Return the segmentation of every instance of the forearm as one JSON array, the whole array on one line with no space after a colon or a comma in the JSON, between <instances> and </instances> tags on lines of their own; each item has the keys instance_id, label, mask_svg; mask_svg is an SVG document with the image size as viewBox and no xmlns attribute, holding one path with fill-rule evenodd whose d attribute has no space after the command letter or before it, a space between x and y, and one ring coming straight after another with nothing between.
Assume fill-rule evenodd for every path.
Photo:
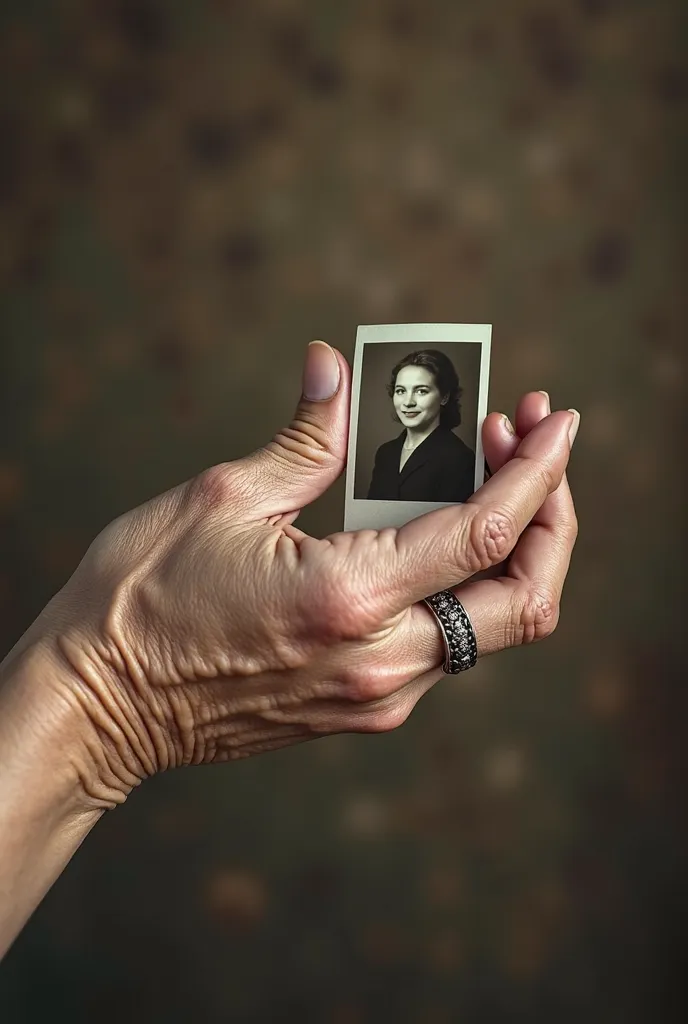
<instances>
[{"instance_id":1,"label":"forearm","mask_svg":"<svg viewBox=\"0 0 688 1024\"><path fill-rule=\"evenodd\" d=\"M109 803L100 798L98 782L98 736L69 694L69 689L55 680L60 667L42 648L31 647L18 656L13 656L0 665L0 956L3 955Z\"/></svg>"}]
</instances>

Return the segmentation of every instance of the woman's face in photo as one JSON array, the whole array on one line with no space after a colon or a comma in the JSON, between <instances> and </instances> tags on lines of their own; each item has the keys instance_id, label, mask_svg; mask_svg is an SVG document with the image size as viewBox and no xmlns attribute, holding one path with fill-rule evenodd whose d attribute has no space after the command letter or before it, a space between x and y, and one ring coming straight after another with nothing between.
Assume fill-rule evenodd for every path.
<instances>
[{"instance_id":1,"label":"woman's face in photo","mask_svg":"<svg viewBox=\"0 0 688 1024\"><path fill-rule=\"evenodd\" d=\"M393 395L394 408L402 424L411 429L420 430L428 428L439 417L442 399L433 374L425 367L410 365L400 369L396 379Z\"/></svg>"}]
</instances>

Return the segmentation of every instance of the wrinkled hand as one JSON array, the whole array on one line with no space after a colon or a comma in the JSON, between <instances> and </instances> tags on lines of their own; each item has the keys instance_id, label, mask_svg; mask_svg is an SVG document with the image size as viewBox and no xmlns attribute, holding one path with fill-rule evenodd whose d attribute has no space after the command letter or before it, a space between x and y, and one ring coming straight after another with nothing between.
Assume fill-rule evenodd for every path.
<instances>
[{"instance_id":1,"label":"wrinkled hand","mask_svg":"<svg viewBox=\"0 0 688 1024\"><path fill-rule=\"evenodd\" d=\"M291 425L264 448L236 462L219 465L115 520L96 538L72 578L42 614L40 627L62 665L59 699L77 705L88 727L88 749L98 768L88 796L102 807L122 801L133 786L150 774L173 766L239 758L329 733L386 731L403 723L418 700L442 675L443 649L437 627L421 598L454 585L473 623L481 655L546 636L553 630L576 531L574 510L565 476L573 417L568 411L549 415L546 397L535 391L521 401L513 434L502 416L492 413L484 425L484 448L494 474L466 503L430 512L399 529L367 530L314 539L293 526L299 510L322 494L342 472L346 453L350 376L345 358L321 342L308 347L303 396ZM476 573L500 565L498 578L470 580Z\"/></svg>"}]
</instances>

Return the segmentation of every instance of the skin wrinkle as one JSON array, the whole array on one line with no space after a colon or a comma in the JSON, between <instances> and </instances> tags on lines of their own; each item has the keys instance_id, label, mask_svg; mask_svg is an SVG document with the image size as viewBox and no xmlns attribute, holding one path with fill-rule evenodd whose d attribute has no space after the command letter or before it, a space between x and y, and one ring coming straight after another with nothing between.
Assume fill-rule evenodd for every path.
<instances>
[{"instance_id":1,"label":"skin wrinkle","mask_svg":"<svg viewBox=\"0 0 688 1024\"><path fill-rule=\"evenodd\" d=\"M293 420L291 424L276 435L275 442L283 443L284 438L294 438L299 442L303 437L303 445L325 456L327 461L334 467L343 467L346 444L346 435L333 439L327 430L317 426L317 419L312 419L307 415Z\"/></svg>"},{"instance_id":2,"label":"skin wrinkle","mask_svg":"<svg viewBox=\"0 0 688 1024\"><path fill-rule=\"evenodd\" d=\"M256 715L264 709L275 708L287 712L294 709L298 712L309 702L316 708L323 702L341 699L346 691L339 682L328 680L316 680L294 686L289 679L284 684L285 692L253 695L235 691L231 680L226 680L198 694L193 710L196 724L203 729L220 724L231 733L235 729L243 729L242 720L247 716ZM277 679L273 676L261 682L261 686L272 689L280 685Z\"/></svg>"},{"instance_id":3,"label":"skin wrinkle","mask_svg":"<svg viewBox=\"0 0 688 1024\"><path fill-rule=\"evenodd\" d=\"M375 578L371 568L371 562L375 557L371 543L376 537L375 531L365 531L365 536L352 535L352 539L344 541L345 551L340 551L339 536L331 537L330 558L323 566L317 550L311 550L314 562L320 562L322 568L318 577L319 594L314 597L311 591L306 595L308 602L302 611L306 620L310 617L311 623L316 631L340 640L355 639L373 634L380 626L381 608L384 604L384 583L382 579L375 587ZM363 546L364 553L356 549Z\"/></svg>"},{"instance_id":4,"label":"skin wrinkle","mask_svg":"<svg viewBox=\"0 0 688 1024\"><path fill-rule=\"evenodd\" d=\"M159 659L147 658L148 682L166 684L171 679L176 682L189 681L200 676L213 677L219 668L224 674L244 675L255 674L265 669L264 663L255 658L247 658L239 662L235 659L228 658L204 665L202 658L193 655L189 650L192 640L187 641L185 646L181 648L170 640L169 647ZM151 597L156 593L165 594L165 585L149 581L148 585L144 584L138 588L139 610L142 602L147 609L146 618L152 625L159 617L158 607L164 608L164 600ZM180 619L188 619L188 608L183 618L180 611ZM147 633L151 631L143 627L140 632ZM161 667L154 671L156 660ZM156 576L162 575L156 571Z\"/></svg>"},{"instance_id":5,"label":"skin wrinkle","mask_svg":"<svg viewBox=\"0 0 688 1024\"><path fill-rule=\"evenodd\" d=\"M116 655L113 661L121 664L119 675L122 685L127 691L130 700L154 753L152 762L165 769L172 760L170 745L165 727L169 722L169 718L163 714L163 707L156 695L156 688L152 685L149 692L145 687L145 681L139 673L131 673L130 666L139 662L133 655L127 657L125 651L115 646Z\"/></svg>"},{"instance_id":6,"label":"skin wrinkle","mask_svg":"<svg viewBox=\"0 0 688 1024\"><path fill-rule=\"evenodd\" d=\"M89 741L93 760L97 764L98 752L101 745L108 774L103 780L109 792L121 790L124 798L128 792L142 781L142 776L131 764L131 758L122 759L121 751L113 746L109 733L96 729L93 739Z\"/></svg>"},{"instance_id":7,"label":"skin wrinkle","mask_svg":"<svg viewBox=\"0 0 688 1024\"><path fill-rule=\"evenodd\" d=\"M293 457L298 458L301 464L300 469L307 469L318 472L327 468L327 459L324 454L311 447L306 446L300 447L298 441L284 437L283 448L289 450ZM274 458L281 468L289 473L293 473L295 469L293 459L289 459L275 451Z\"/></svg>"},{"instance_id":8,"label":"skin wrinkle","mask_svg":"<svg viewBox=\"0 0 688 1024\"><path fill-rule=\"evenodd\" d=\"M287 524L273 527L265 539L265 551L268 561L269 569L279 572L286 570L291 581L300 568L302 559L301 547L304 534L296 528L292 528L291 522Z\"/></svg>"},{"instance_id":9,"label":"skin wrinkle","mask_svg":"<svg viewBox=\"0 0 688 1024\"><path fill-rule=\"evenodd\" d=\"M141 702L138 693L136 699L142 723L156 745L156 750L160 758L161 770L172 767L176 764L179 754L175 744L175 737L179 735L180 729L179 722L174 708L180 705L181 684L171 684L162 691L151 687L151 699L147 702ZM148 708L152 712L151 717L146 714ZM177 727L173 732L170 728L171 724ZM160 743L155 742L160 739Z\"/></svg>"},{"instance_id":10,"label":"skin wrinkle","mask_svg":"<svg viewBox=\"0 0 688 1024\"><path fill-rule=\"evenodd\" d=\"M164 705L158 700L152 700L151 705L151 714L146 714L147 708L144 706L140 708L140 722L153 743L158 761L159 770L166 770L175 765L177 754L175 747L175 733L169 727L176 722L172 713L164 714ZM165 693L166 701L169 708L170 693L174 693L174 687Z\"/></svg>"},{"instance_id":11,"label":"skin wrinkle","mask_svg":"<svg viewBox=\"0 0 688 1024\"><path fill-rule=\"evenodd\" d=\"M181 750L177 756L176 763L187 764L193 763L196 757L200 737L197 737L194 727L194 715L191 709L189 701L185 699L181 691L175 688L167 693L172 715L176 728L175 734L179 737ZM202 752L198 751L199 760L202 760Z\"/></svg>"},{"instance_id":12,"label":"skin wrinkle","mask_svg":"<svg viewBox=\"0 0 688 1024\"><path fill-rule=\"evenodd\" d=\"M110 648L108 661L101 663L102 675L82 649L72 650L70 644L63 652L81 685L80 690L75 691L82 701L83 707L93 720L93 711L97 712L95 725L103 735L108 735L106 715L121 737L129 737L122 760L126 764L126 750L131 754L128 770L140 779L168 767L172 760L166 720L160 704L154 699L152 690L147 701L142 695L140 683L127 672L131 659L126 659L118 649L114 659ZM111 687L104 682L108 664L115 669L119 684ZM109 740L119 750L123 743L110 733ZM118 660L125 670L116 668Z\"/></svg>"},{"instance_id":13,"label":"skin wrinkle","mask_svg":"<svg viewBox=\"0 0 688 1024\"><path fill-rule=\"evenodd\" d=\"M469 526L469 559L466 566L466 576L474 575L476 572L485 571L504 561L512 551L518 539L518 526L512 513L503 509L492 509L488 508L473 516ZM471 562L470 555L475 555L475 561Z\"/></svg>"},{"instance_id":14,"label":"skin wrinkle","mask_svg":"<svg viewBox=\"0 0 688 1024\"><path fill-rule=\"evenodd\" d=\"M217 745L217 750L230 750L238 758L245 756L243 752L260 744L265 749L272 749L273 744L283 745L287 742L298 741L307 741L317 737L310 728L301 728L288 730L275 737L265 736L265 730L260 730L241 737L241 743L228 745L222 744Z\"/></svg>"},{"instance_id":15,"label":"skin wrinkle","mask_svg":"<svg viewBox=\"0 0 688 1024\"><path fill-rule=\"evenodd\" d=\"M45 740L44 734L48 731L65 751L67 770L63 774L67 791L71 792L69 803L73 809L80 808L80 814L88 815L95 810L101 810L123 800L127 794L121 792L121 784L104 786L99 790L90 784L97 778L104 764L104 754L89 718L82 713L72 685L67 686L51 682L41 701L42 717L39 721L39 729L31 738L30 748L35 742L42 744ZM30 680L32 671L36 673L35 678L57 679L57 672L51 672L49 678L43 667L34 668L34 652L27 646L20 664L26 663ZM60 667L64 668L59 648L51 639L50 648L50 657L60 661ZM84 740L77 745L73 742L77 735ZM54 766L50 766L50 774L54 778Z\"/></svg>"},{"instance_id":16,"label":"skin wrinkle","mask_svg":"<svg viewBox=\"0 0 688 1024\"><path fill-rule=\"evenodd\" d=\"M522 644L528 644L533 643L545 638L550 634L556 624L556 612L550 597L530 587L526 588L523 597L520 616L520 626L522 630Z\"/></svg>"},{"instance_id":17,"label":"skin wrinkle","mask_svg":"<svg viewBox=\"0 0 688 1024\"><path fill-rule=\"evenodd\" d=\"M104 781L101 785L95 778L92 769L84 769L78 764L77 771L78 784L85 800L94 810L101 811L111 810L125 802L128 794L117 788L114 784L109 788ZM101 764L98 769L98 779L102 774L103 770ZM129 791L134 787L128 787Z\"/></svg>"},{"instance_id":18,"label":"skin wrinkle","mask_svg":"<svg viewBox=\"0 0 688 1024\"><path fill-rule=\"evenodd\" d=\"M145 777L146 769L154 770L154 765L150 762L141 761L136 751L131 744L126 742L126 731L113 713L113 706L108 707L102 702L101 695L92 689L87 680L86 687L75 688L75 697L90 720L96 732L107 744L110 749L115 748L127 770L141 778ZM83 682L83 677L79 677Z\"/></svg>"},{"instance_id":19,"label":"skin wrinkle","mask_svg":"<svg viewBox=\"0 0 688 1024\"><path fill-rule=\"evenodd\" d=\"M516 646L519 642L518 627L519 620L514 612L512 617L505 621L500 632L500 647L507 649L512 646Z\"/></svg>"},{"instance_id":20,"label":"skin wrinkle","mask_svg":"<svg viewBox=\"0 0 688 1024\"><path fill-rule=\"evenodd\" d=\"M296 420L279 432L275 439L277 444L282 447L285 438L297 442L300 451L301 447L310 449L315 453L324 455L328 458L334 458L326 431L319 429L305 420Z\"/></svg>"},{"instance_id":21,"label":"skin wrinkle","mask_svg":"<svg viewBox=\"0 0 688 1024\"><path fill-rule=\"evenodd\" d=\"M292 420L287 428L296 426L300 429L305 424L307 428L307 433L324 442L329 449L335 455L345 449L348 433L348 422L347 418L332 420L329 416L324 423L322 415L324 406L317 402L313 404L307 403L300 403ZM335 395L341 394L339 387Z\"/></svg>"},{"instance_id":22,"label":"skin wrinkle","mask_svg":"<svg viewBox=\"0 0 688 1024\"><path fill-rule=\"evenodd\" d=\"M156 567L130 591L129 604L120 614L117 632L110 630L111 639L123 662L131 679L136 683L142 680L153 686L182 684L186 679L174 659L170 639L164 632L157 631L156 651L145 642L148 637L156 636L154 625L159 618L158 609L164 609L165 603L158 595L164 594L164 586L159 579L159 571ZM137 654L132 653L134 645L127 640L127 634L134 634L133 622L137 623L137 632L140 642L136 644ZM142 673L139 667L141 662L145 667ZM162 649L166 644L167 650Z\"/></svg>"},{"instance_id":23,"label":"skin wrinkle","mask_svg":"<svg viewBox=\"0 0 688 1024\"><path fill-rule=\"evenodd\" d=\"M251 679L261 675L267 670L264 662L259 662L254 655L246 655L241 657L227 652L217 656L215 664L217 669L215 676L223 676L230 678Z\"/></svg>"},{"instance_id":24,"label":"skin wrinkle","mask_svg":"<svg viewBox=\"0 0 688 1024\"><path fill-rule=\"evenodd\" d=\"M257 665L242 665L224 658L223 654L218 655L218 664L204 664L202 656L189 654L188 645L193 642L187 639L185 648L173 643L171 637L164 635L163 639L167 646L166 650L159 650L156 656L148 655L145 659L145 679L148 685L156 687L180 686L201 677L213 678L219 674L230 675L248 675L258 673L261 667ZM160 616L147 609L145 616L145 621L138 631L142 636L154 635L153 624L158 621ZM124 654L123 659L125 665L138 664L139 657ZM145 644L136 644L138 650L145 650ZM132 679L137 680L140 673L134 673ZM125 648L130 649L132 645L128 642ZM118 642L125 646L124 639Z\"/></svg>"},{"instance_id":25,"label":"skin wrinkle","mask_svg":"<svg viewBox=\"0 0 688 1024\"><path fill-rule=\"evenodd\" d=\"M302 658L292 659L287 639L283 635L287 631L277 623L277 615L273 615L269 622L262 622L258 614L255 615L250 632L244 627L242 639L250 649L243 652L227 649L224 637L221 633L216 639L220 649L214 652L212 657L204 660L200 655L193 665L194 678L200 677L210 680L219 676L234 677L249 679L260 675L272 669L279 670L290 667L292 660L297 668L302 664ZM231 633L231 623L227 623L226 628Z\"/></svg>"},{"instance_id":26,"label":"skin wrinkle","mask_svg":"<svg viewBox=\"0 0 688 1024\"><path fill-rule=\"evenodd\" d=\"M301 562L301 546L296 539L290 532L289 527L282 527L279 532L275 534L274 543L271 559L271 567L278 563L291 575L299 569Z\"/></svg>"},{"instance_id":27,"label":"skin wrinkle","mask_svg":"<svg viewBox=\"0 0 688 1024\"><path fill-rule=\"evenodd\" d=\"M231 761L241 760L264 753L269 753L294 744L294 738L288 737L276 738L266 743L258 743L247 746L240 750L221 748L212 760L224 763ZM310 738L315 739L320 737L311 737Z\"/></svg>"},{"instance_id":28,"label":"skin wrinkle","mask_svg":"<svg viewBox=\"0 0 688 1024\"><path fill-rule=\"evenodd\" d=\"M340 461L326 445L317 440L305 429L303 424L296 423L277 434L273 442L266 449L273 459L277 460L281 465L287 465L291 473L297 468L294 463L294 456L306 466L310 468L314 466L319 469L329 462L336 463Z\"/></svg>"},{"instance_id":29,"label":"skin wrinkle","mask_svg":"<svg viewBox=\"0 0 688 1024\"><path fill-rule=\"evenodd\" d=\"M281 529L282 527L291 525L296 521L302 510L301 508L296 508L284 513L271 516L264 520L259 521L259 525Z\"/></svg>"},{"instance_id":30,"label":"skin wrinkle","mask_svg":"<svg viewBox=\"0 0 688 1024\"><path fill-rule=\"evenodd\" d=\"M103 623L103 632L106 642L107 659L114 664L119 664L131 681L144 685L149 676L151 664L141 663L141 656L145 654L145 646L141 651L138 657L133 657L133 652L129 652L125 639L126 628L125 623L129 616L127 608L120 597L118 601L113 600ZM121 585L118 589L119 594L123 593ZM114 651L115 658L111 658Z\"/></svg>"},{"instance_id":31,"label":"skin wrinkle","mask_svg":"<svg viewBox=\"0 0 688 1024\"><path fill-rule=\"evenodd\" d=\"M265 720L258 715L252 715L244 720L237 721L231 730L206 728L201 731L202 740L206 743L212 743L216 746L232 746L237 747L249 742L253 742L257 739L268 739L273 734L275 721L271 719ZM281 725L280 735L284 735L284 729L295 735L308 735L312 733L312 727L306 722L286 719L276 724Z\"/></svg>"},{"instance_id":32,"label":"skin wrinkle","mask_svg":"<svg viewBox=\"0 0 688 1024\"><path fill-rule=\"evenodd\" d=\"M153 636L152 625L156 618L146 615L146 620L138 631L138 637L132 632L132 642L127 643L128 647L135 647L139 650L146 650L146 661L149 666L147 676L149 686L157 690L165 690L169 687L180 686L196 677L194 673L186 675L179 654L183 654L183 647L173 641L171 634L166 631L156 638L157 642L154 646L150 641Z\"/></svg>"},{"instance_id":33,"label":"skin wrinkle","mask_svg":"<svg viewBox=\"0 0 688 1024\"><path fill-rule=\"evenodd\" d=\"M238 749L246 745L268 737L275 723L285 727L290 726L294 720L287 714L276 713L269 707L227 707L223 716L215 716L213 720L202 723L199 732L200 745L205 751L204 760L212 756L212 751L227 747ZM307 737L312 734L312 727L303 721L303 706L298 717L298 727L285 732L281 729L280 736Z\"/></svg>"},{"instance_id":34,"label":"skin wrinkle","mask_svg":"<svg viewBox=\"0 0 688 1024\"><path fill-rule=\"evenodd\" d=\"M227 709L227 714L220 719L209 723L201 730L204 738L223 739L230 741L241 738L246 732L252 729L270 733L275 725L280 726L280 733L286 727L296 724L299 729L309 732L314 730L319 731L316 720L322 718L324 711L334 712L334 717L348 710L348 705L342 705L341 701L326 699L324 700L308 700L287 708L273 708L248 704Z\"/></svg>"},{"instance_id":35,"label":"skin wrinkle","mask_svg":"<svg viewBox=\"0 0 688 1024\"><path fill-rule=\"evenodd\" d=\"M209 723L210 726L220 723L228 716L240 717L260 717L273 721L282 721L286 710L276 706L274 696L270 694L252 695L243 695L227 702L225 706L225 716L213 723Z\"/></svg>"},{"instance_id":36,"label":"skin wrinkle","mask_svg":"<svg viewBox=\"0 0 688 1024\"><path fill-rule=\"evenodd\" d=\"M225 675L236 675L236 666L223 665L222 667L225 671ZM187 735L185 723L179 723L178 726L179 731L182 736ZM184 753L184 758L188 757L188 753ZM213 675L210 673L204 673L207 675ZM257 671L260 667L255 667ZM302 658L299 658L301 663Z\"/></svg>"},{"instance_id":37,"label":"skin wrinkle","mask_svg":"<svg viewBox=\"0 0 688 1024\"><path fill-rule=\"evenodd\" d=\"M425 669L427 658L418 648L419 634L416 617L430 614L428 610L419 605L413 605L402 612L398 620L380 635L368 638L368 642L363 645L350 645L346 651L344 665L338 668L344 686L348 688L348 680L358 678L362 672L375 672L379 677L391 678L404 676L408 673L414 672L419 673Z\"/></svg>"},{"instance_id":38,"label":"skin wrinkle","mask_svg":"<svg viewBox=\"0 0 688 1024\"><path fill-rule=\"evenodd\" d=\"M297 633L296 628L293 634L289 637L287 623L283 621L278 625L274 620L274 633L270 640L273 657L271 664L263 666L263 674L269 672L281 673L288 672L296 672L306 669L317 647L316 641L307 625Z\"/></svg>"},{"instance_id":39,"label":"skin wrinkle","mask_svg":"<svg viewBox=\"0 0 688 1024\"><path fill-rule=\"evenodd\" d=\"M126 764L118 766L119 772L115 773L110 764L108 746L94 728L94 732L83 737L82 746L88 756L88 765L78 762L79 779L83 792L88 799L96 801L97 805L111 807L124 802L128 794L142 779L128 771Z\"/></svg>"},{"instance_id":40,"label":"skin wrinkle","mask_svg":"<svg viewBox=\"0 0 688 1024\"><path fill-rule=\"evenodd\" d=\"M133 725L133 717L136 712L131 699L122 687L115 686L102 688L91 658L84 655L78 664L76 656L72 662L80 677L90 688L91 692L98 697L108 712L114 717L117 724L131 745L134 755L140 762L144 770L149 774L153 771L156 760L154 752L150 747L146 748L145 739Z\"/></svg>"},{"instance_id":41,"label":"skin wrinkle","mask_svg":"<svg viewBox=\"0 0 688 1024\"><path fill-rule=\"evenodd\" d=\"M245 539L248 546L256 544L255 535L256 523L248 522L244 524L233 519L229 523L226 514L226 509L215 509L189 526L184 535L185 542L192 546L200 540L205 544L211 544L219 541L219 548L229 539ZM259 499L258 493L254 499L254 505ZM243 548L237 554L244 554ZM161 560L162 565L168 560Z\"/></svg>"}]
</instances>

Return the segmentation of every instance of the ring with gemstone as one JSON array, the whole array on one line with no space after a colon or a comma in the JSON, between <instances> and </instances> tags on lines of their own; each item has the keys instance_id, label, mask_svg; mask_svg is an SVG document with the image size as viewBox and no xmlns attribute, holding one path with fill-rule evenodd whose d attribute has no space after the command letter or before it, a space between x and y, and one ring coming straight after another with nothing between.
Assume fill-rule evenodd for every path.
<instances>
[{"instance_id":1,"label":"ring with gemstone","mask_svg":"<svg viewBox=\"0 0 688 1024\"><path fill-rule=\"evenodd\" d=\"M443 670L446 674L456 674L471 668L476 664L478 654L476 636L469 618L462 604L451 590L443 590L423 600L437 621L442 635L445 651Z\"/></svg>"}]
</instances>

